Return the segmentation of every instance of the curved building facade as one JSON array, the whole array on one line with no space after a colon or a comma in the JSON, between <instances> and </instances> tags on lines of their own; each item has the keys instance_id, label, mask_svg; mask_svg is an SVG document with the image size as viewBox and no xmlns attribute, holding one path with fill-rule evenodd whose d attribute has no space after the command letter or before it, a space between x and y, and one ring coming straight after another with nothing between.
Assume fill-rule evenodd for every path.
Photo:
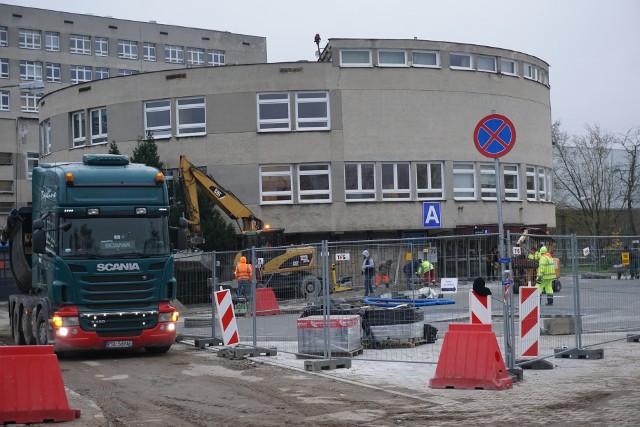
<instances>
[{"instance_id":1,"label":"curved building facade","mask_svg":"<svg viewBox=\"0 0 640 427\"><path fill-rule=\"evenodd\" d=\"M157 71L82 83L47 94L40 100L41 162L79 161L84 153L107 152L109 143L116 141L121 152L130 155L139 140L151 131L156 141L160 158L171 174L183 153L194 164L202 167L227 189L234 192L259 218L307 241L314 238L375 238L407 235L465 233L474 230L496 232L497 215L495 160L480 153L473 141L477 124L492 113L507 117L514 126L514 148L498 160L504 225L555 227L555 210L552 191L551 109L548 64L532 55L486 46L418 40L331 39L316 62L266 63Z\"/></svg>"}]
</instances>

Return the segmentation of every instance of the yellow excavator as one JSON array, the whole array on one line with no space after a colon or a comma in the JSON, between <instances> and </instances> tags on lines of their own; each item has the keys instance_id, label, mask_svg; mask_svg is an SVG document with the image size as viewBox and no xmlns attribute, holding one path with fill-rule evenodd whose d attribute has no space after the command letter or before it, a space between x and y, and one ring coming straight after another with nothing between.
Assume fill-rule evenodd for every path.
<instances>
[{"instance_id":1,"label":"yellow excavator","mask_svg":"<svg viewBox=\"0 0 640 427\"><path fill-rule=\"evenodd\" d=\"M307 298L319 296L322 284L316 274L316 248L312 246L291 246L287 247L283 228L272 228L254 215L252 211L231 192L218 183L214 178L191 163L186 156L181 154L178 173L180 187L183 195L189 231L188 241L191 248L195 248L204 242L201 224L201 214L198 201L198 188L215 203L220 210L237 223L242 239L242 250L235 257L232 265L226 265L225 271L232 271L243 254L251 262L251 249L256 248L256 278L260 285L272 288L277 296L285 298L303 297Z\"/></svg>"}]
</instances>

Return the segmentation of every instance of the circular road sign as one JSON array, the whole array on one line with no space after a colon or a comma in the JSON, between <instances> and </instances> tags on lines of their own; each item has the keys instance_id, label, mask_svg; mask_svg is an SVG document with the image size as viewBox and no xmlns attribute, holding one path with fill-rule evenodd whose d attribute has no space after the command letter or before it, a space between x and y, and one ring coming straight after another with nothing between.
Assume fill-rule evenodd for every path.
<instances>
[{"instance_id":1,"label":"circular road sign","mask_svg":"<svg viewBox=\"0 0 640 427\"><path fill-rule=\"evenodd\" d=\"M512 149L515 144L516 138L516 132L515 127L511 121L505 116L497 114L492 114L481 119L477 125L474 132L474 142L477 149L482 155L491 158L498 158L504 156Z\"/></svg>"}]
</instances>

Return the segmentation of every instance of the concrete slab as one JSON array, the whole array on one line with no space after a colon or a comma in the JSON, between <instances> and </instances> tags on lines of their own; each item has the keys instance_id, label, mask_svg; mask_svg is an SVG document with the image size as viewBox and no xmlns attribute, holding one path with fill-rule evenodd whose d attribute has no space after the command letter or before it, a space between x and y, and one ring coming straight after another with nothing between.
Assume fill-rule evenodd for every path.
<instances>
[{"instance_id":1,"label":"concrete slab","mask_svg":"<svg viewBox=\"0 0 640 427\"><path fill-rule=\"evenodd\" d=\"M323 359L321 360L305 360L304 366L306 371L313 371L313 372L330 370L337 369L351 369L351 359Z\"/></svg>"}]
</instances>

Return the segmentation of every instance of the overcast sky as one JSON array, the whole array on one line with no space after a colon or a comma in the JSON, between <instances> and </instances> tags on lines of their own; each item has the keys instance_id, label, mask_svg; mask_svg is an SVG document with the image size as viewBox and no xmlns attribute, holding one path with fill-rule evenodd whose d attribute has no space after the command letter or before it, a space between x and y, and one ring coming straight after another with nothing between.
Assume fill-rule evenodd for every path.
<instances>
[{"instance_id":1,"label":"overcast sky","mask_svg":"<svg viewBox=\"0 0 640 427\"><path fill-rule=\"evenodd\" d=\"M640 124L640 1L636 0L445 0L331 0L315 1L293 0L241 0L237 1L193 0L115 0L99 1L57 0L9 0L4 3L140 21L154 20L160 23L217 30L266 37L268 62L315 60L314 34L319 33L323 40L321 47L329 38L384 38L437 40L485 45L513 50L536 56L550 64L552 119L562 121L563 129L572 134L584 134L585 125L599 124L602 129L621 134Z\"/></svg>"}]
</instances>

